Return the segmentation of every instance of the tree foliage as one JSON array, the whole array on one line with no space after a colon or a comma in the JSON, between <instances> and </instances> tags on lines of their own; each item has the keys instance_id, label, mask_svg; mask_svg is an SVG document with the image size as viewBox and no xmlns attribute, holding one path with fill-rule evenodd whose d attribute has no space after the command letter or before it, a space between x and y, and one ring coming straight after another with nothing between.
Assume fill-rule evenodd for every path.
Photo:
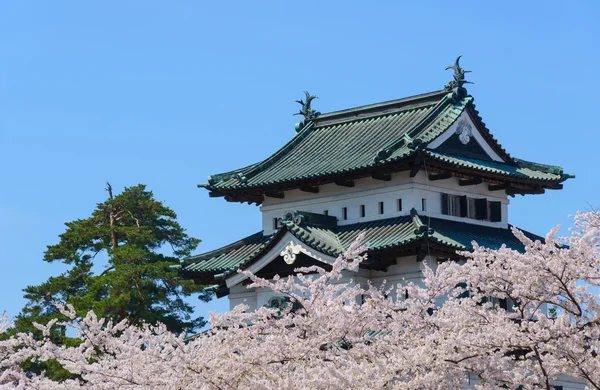
<instances>
[{"instance_id":1,"label":"tree foliage","mask_svg":"<svg viewBox=\"0 0 600 390\"><path fill-rule=\"evenodd\" d=\"M177 333L193 332L205 323L202 318L192 318L193 307L183 299L193 293L197 293L205 301L211 297L201 287L177 278L177 271L171 267L177 264L181 258L189 255L197 246L200 240L188 236L178 222L176 213L161 202L154 199L153 193L143 185L126 188L120 194L114 195L111 186L107 183L108 199L97 205L90 217L66 223L66 231L60 235L58 243L47 247L43 260L49 262L62 262L70 267L67 271L36 286L28 286L24 291L28 303L19 316L15 319L15 331L33 331L32 321L44 323L55 317L65 319L56 308L56 302L72 304L80 315L93 311L102 317L117 321L126 320L133 325L163 323L171 331ZM56 326L52 334L53 340L59 344L65 340L64 327Z\"/></svg>"},{"instance_id":2,"label":"tree foliage","mask_svg":"<svg viewBox=\"0 0 600 390\"><path fill-rule=\"evenodd\" d=\"M515 234L524 244L526 252L520 253L507 248L492 250L476 246L474 251L463 253L467 262L441 262L433 269L423 264L423 281L396 288L390 284L380 287L340 282L341 277L357 267L364 258L361 237L327 270L316 266L297 269L296 277L266 280L247 273L252 282L248 287L272 289L295 303L277 311L264 307L252 312L242 305L227 313L211 315L212 329L189 340L171 332L163 325L129 326L125 320L117 323L98 318L92 311L82 318L70 306L58 308L79 333L80 345L62 349L49 336L56 322L36 326L46 335L42 341L21 333L0 344L0 384L53 389L87 388L102 389L122 388L275 389L285 388L354 389L457 389L469 385L484 389L549 389L562 374L577 378L592 388L600 389L600 295L600 214L577 214L571 237L556 239L557 228L551 231L544 242L532 241L516 229ZM24 359L40 360L55 359L77 377L57 384L39 376L27 377L17 366Z\"/></svg>"}]
</instances>

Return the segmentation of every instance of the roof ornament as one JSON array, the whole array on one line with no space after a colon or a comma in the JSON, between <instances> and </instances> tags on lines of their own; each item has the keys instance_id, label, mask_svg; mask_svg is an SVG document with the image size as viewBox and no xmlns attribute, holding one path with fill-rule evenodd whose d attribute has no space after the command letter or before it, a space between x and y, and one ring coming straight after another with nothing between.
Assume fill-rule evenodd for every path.
<instances>
[{"instance_id":1,"label":"roof ornament","mask_svg":"<svg viewBox=\"0 0 600 390\"><path fill-rule=\"evenodd\" d=\"M301 225L302 224L304 219L304 215L300 214L298 211L294 210L295 211L289 211L284 214L282 218L278 219L278 227L279 227L284 223L292 223L297 225Z\"/></svg>"},{"instance_id":2,"label":"roof ornament","mask_svg":"<svg viewBox=\"0 0 600 390\"><path fill-rule=\"evenodd\" d=\"M298 254L299 254L304 251L303 250L302 246L298 244L294 244L294 242L290 240L290 244L284 248L284 249L280 254L284 259L285 262L290 265L294 263Z\"/></svg>"},{"instance_id":3,"label":"roof ornament","mask_svg":"<svg viewBox=\"0 0 600 390\"><path fill-rule=\"evenodd\" d=\"M473 133L471 124L466 120L465 119L461 119L457 124L455 133L458 134L458 137L461 143L464 145L468 144L471 139L472 136L473 138Z\"/></svg>"},{"instance_id":4,"label":"roof ornament","mask_svg":"<svg viewBox=\"0 0 600 390\"><path fill-rule=\"evenodd\" d=\"M452 99L453 103L457 103L461 99L467 95L467 90L462 86L465 84L473 84L472 82L465 80L465 73L471 72L460 67L459 61L462 56L458 56L454 64L445 68L445 70L452 69L454 70L453 78L450 82L445 85L445 90L452 93Z\"/></svg>"},{"instance_id":5,"label":"roof ornament","mask_svg":"<svg viewBox=\"0 0 600 390\"><path fill-rule=\"evenodd\" d=\"M304 119L295 130L299 131L307 122L314 120L321 113L311 108L311 101L319 97L314 95L310 95L308 91L304 91L305 97L305 101L301 99L295 101L302 106L300 110L294 115L303 115Z\"/></svg>"}]
</instances>

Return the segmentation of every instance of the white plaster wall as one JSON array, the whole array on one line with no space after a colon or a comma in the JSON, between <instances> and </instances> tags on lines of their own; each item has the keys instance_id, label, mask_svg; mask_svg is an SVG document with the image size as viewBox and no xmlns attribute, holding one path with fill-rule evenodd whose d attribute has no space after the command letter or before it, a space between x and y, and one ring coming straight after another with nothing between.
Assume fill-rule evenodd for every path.
<instances>
[{"instance_id":1,"label":"white plaster wall","mask_svg":"<svg viewBox=\"0 0 600 390\"><path fill-rule=\"evenodd\" d=\"M285 192L285 199L279 199L266 197L261 209L263 218L263 230L266 235L274 232L274 219L282 217L285 212L291 210L297 210L318 213L328 210L329 214L338 218L338 224L342 225L388 218L404 215L408 215L413 207L422 215L426 215L488 226L507 228L509 200L503 191L489 191L487 183L462 187L458 185L459 179L455 177L443 180L429 181L427 173L423 170L411 179L408 172L400 172L392 175L392 180L388 182L367 178L355 180L355 186L351 188L328 184L319 187L319 193L315 194L294 190ZM502 222L479 221L472 219L449 216L441 214L441 193L460 195L466 195L473 198L486 198L491 201L500 201L502 205ZM378 202L384 202L384 214L378 214ZM342 220L342 207L347 207L348 219ZM421 206L423 197L427 200L427 210L423 211ZM365 217L360 217L360 205L365 205ZM397 204L398 199L402 199L402 211L398 211Z\"/></svg>"},{"instance_id":2,"label":"white plaster wall","mask_svg":"<svg viewBox=\"0 0 600 390\"><path fill-rule=\"evenodd\" d=\"M253 311L260 307L257 302L257 293L256 289L248 289L244 284L239 284L230 288L230 293L228 296L230 306L230 310L240 304L245 304L249 306L249 311Z\"/></svg>"}]
</instances>

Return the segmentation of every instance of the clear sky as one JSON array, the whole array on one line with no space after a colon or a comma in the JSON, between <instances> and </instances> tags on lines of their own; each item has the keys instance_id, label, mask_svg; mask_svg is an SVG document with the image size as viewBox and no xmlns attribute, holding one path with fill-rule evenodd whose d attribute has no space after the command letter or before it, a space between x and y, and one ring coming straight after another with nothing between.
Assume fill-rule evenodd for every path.
<instances>
[{"instance_id":1,"label":"clear sky","mask_svg":"<svg viewBox=\"0 0 600 390\"><path fill-rule=\"evenodd\" d=\"M294 135L296 103L306 89L320 98L312 105L322 113L441 89L452 75L443 69L462 53L462 67L471 70L469 89L488 128L514 157L561 166L578 177L566 183L564 190L511 199L509 222L542 235L556 223L568 224L568 214L600 205L597 163L600 150L600 123L597 118L600 86L600 5L597 1L545 2L300 1L295 2L147 1L11 1L0 4L0 306L14 316L24 304L21 289L63 272L62 265L42 262L45 246L56 243L66 221L89 216L96 203L105 200L104 184L108 179L116 190L142 182L175 211L190 234L202 239L198 253L214 249L260 230L260 213L257 207L210 198L205 190L196 188L208 175L246 166L268 156ZM198 303L198 313L227 309L223 299L206 304Z\"/></svg>"}]
</instances>

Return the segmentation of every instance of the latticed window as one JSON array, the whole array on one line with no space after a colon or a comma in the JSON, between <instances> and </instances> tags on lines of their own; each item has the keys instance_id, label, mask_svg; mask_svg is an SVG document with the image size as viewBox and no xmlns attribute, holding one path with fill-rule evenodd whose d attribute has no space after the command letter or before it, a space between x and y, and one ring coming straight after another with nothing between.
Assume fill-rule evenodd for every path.
<instances>
[{"instance_id":1,"label":"latticed window","mask_svg":"<svg viewBox=\"0 0 600 390\"><path fill-rule=\"evenodd\" d=\"M442 214L473 219L497 222L501 221L501 202L497 201L489 201L485 198L470 198L465 196L446 194L442 194Z\"/></svg>"}]
</instances>

